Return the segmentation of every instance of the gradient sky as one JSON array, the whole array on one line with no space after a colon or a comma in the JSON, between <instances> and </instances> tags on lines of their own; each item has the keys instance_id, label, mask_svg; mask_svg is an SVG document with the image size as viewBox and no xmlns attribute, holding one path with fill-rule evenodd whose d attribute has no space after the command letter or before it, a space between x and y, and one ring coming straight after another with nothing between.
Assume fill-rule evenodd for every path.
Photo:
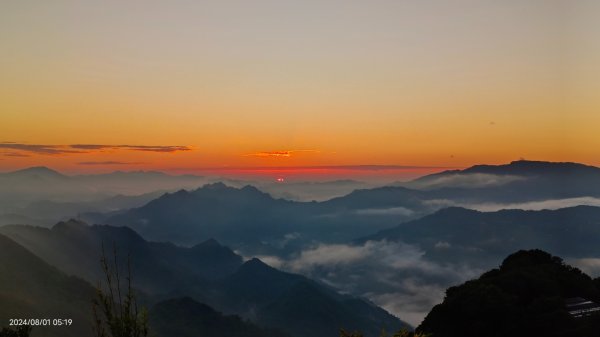
<instances>
[{"instance_id":1,"label":"gradient sky","mask_svg":"<svg viewBox=\"0 0 600 337\"><path fill-rule=\"evenodd\" d=\"M0 165L2 171L33 165L44 165L73 172L140 169L158 169L176 172L196 172L198 168L298 167L328 165L400 165L434 167L462 167L478 163L502 163L521 158L558 161L578 161L600 166L600 39L600 2L591 0L508 0L282 1L26 1L6 1L0 4Z\"/></svg>"}]
</instances>

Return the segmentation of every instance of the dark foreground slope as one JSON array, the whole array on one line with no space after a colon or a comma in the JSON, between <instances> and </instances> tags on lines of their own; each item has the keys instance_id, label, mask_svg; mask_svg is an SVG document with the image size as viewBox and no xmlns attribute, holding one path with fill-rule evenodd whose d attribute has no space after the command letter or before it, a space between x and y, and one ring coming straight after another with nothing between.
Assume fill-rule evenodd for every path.
<instances>
[{"instance_id":1,"label":"dark foreground slope","mask_svg":"<svg viewBox=\"0 0 600 337\"><path fill-rule=\"evenodd\" d=\"M592 316L585 318L574 318L567 312L565 298L580 297L600 303L600 292L598 280L594 281L579 270L563 263L561 259L540 250L518 251L507 257L499 268L485 273L478 279L469 281L459 286L448 288L444 302L434 307L417 330L433 334L436 337L539 336L589 337L600 335L600 316Z\"/></svg>"},{"instance_id":2,"label":"dark foreground slope","mask_svg":"<svg viewBox=\"0 0 600 337\"><path fill-rule=\"evenodd\" d=\"M340 327L355 328L375 336L383 326L390 331L407 325L382 309L365 300L340 294L330 288L301 276L280 271L268 266L256 258L242 264L242 258L213 239L187 249L167 243L158 243L146 241L131 229L123 227L101 226L89 226L76 220L57 224L51 229L26 226L16 226L0 227L0 233L5 233L51 264L71 274L83 277L95 284L102 277L99 265L102 241L110 248L114 242L122 259L131 254L133 286L143 291L143 302L149 305L171 298L190 297L226 314L235 314L264 327L276 327L293 336L305 336L326 337L336 333ZM125 267L126 259L119 264Z\"/></svg>"},{"instance_id":3,"label":"dark foreground slope","mask_svg":"<svg viewBox=\"0 0 600 337\"><path fill-rule=\"evenodd\" d=\"M103 277L99 264L103 245L108 256L112 256L116 246L121 266L126 266L128 257L131 262L135 287L149 294L165 293L184 284L197 283L199 279L206 280L217 279L234 272L243 262L242 258L212 239L188 248L166 243L146 241L134 231L126 227L98 226L91 226L79 221L71 220L58 223L50 229L40 227L17 225L0 227L0 232L19 243L38 256L67 273L80 276L94 284Z\"/></svg>"},{"instance_id":4,"label":"dark foreground slope","mask_svg":"<svg viewBox=\"0 0 600 337\"><path fill-rule=\"evenodd\" d=\"M95 293L92 286L79 278L66 275L43 261L21 246L5 236L0 235L0 324L4 326L9 324L9 319L47 318L70 319L74 320L72 326L35 326L32 332L32 336L45 337L75 337L92 335L92 322L91 301Z\"/></svg>"},{"instance_id":5,"label":"dark foreground slope","mask_svg":"<svg viewBox=\"0 0 600 337\"><path fill-rule=\"evenodd\" d=\"M280 271L265 264L257 259L252 259L241 266L237 272L224 280L218 287L218 291L223 297L221 301L216 301L224 304L226 310L252 318L263 325L278 328L298 337L306 336L323 337L337 335L341 327L365 332L367 336L378 336L382 328L389 330L397 330L408 325L370 302L351 296L339 294L334 290L300 275Z\"/></svg>"},{"instance_id":6,"label":"dark foreground slope","mask_svg":"<svg viewBox=\"0 0 600 337\"><path fill-rule=\"evenodd\" d=\"M69 326L33 326L31 337L90 337L94 335L93 328L92 300L96 294L95 289L88 283L74 276L68 276L45 262L5 236L0 235L0 318L1 326L8 326L10 319L36 319L40 318L59 319L71 319L73 323ZM157 304L150 310L150 337L194 336L228 337L233 336L258 337L286 337L284 333L260 328L235 316L224 316L208 306L194 301L188 298L168 300Z\"/></svg>"},{"instance_id":7,"label":"dark foreground slope","mask_svg":"<svg viewBox=\"0 0 600 337\"><path fill-rule=\"evenodd\" d=\"M263 329L250 322L244 320L237 316L227 316L220 313L206 305L195 301L188 297L180 298L163 301L153 306L149 313L149 323L151 331L162 337L176 336L179 337L195 337L199 336L220 337L230 337L234 336L247 337L286 337L287 335L281 332L274 330Z\"/></svg>"}]
</instances>

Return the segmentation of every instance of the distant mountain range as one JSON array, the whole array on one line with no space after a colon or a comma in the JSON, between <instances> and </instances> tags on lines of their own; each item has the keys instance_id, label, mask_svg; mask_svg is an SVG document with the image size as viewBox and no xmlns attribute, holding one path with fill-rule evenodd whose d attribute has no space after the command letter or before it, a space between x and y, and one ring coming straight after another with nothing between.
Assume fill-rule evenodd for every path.
<instances>
[{"instance_id":1,"label":"distant mountain range","mask_svg":"<svg viewBox=\"0 0 600 337\"><path fill-rule=\"evenodd\" d=\"M181 191L166 194L141 207L116 214L110 214L105 218L93 217L89 220L120 226L129 226L140 232L143 236L152 240L166 240L187 245L213 237L235 247L251 254L279 251L289 251L310 241L341 242L391 226L403 219L412 218L419 213L412 210L421 207L421 201L404 188L394 187L354 192L346 196L322 202L298 202L281 199L276 199L252 186L233 188L220 183L206 185L193 191Z\"/></svg>"},{"instance_id":2,"label":"distant mountain range","mask_svg":"<svg viewBox=\"0 0 600 337\"><path fill-rule=\"evenodd\" d=\"M427 310L438 295L432 294L420 300L414 289L436 289L461 279L460 270L472 274L489 267L511 252L521 249L539 248L574 260L600 257L597 239L600 235L600 208L591 206L564 207L573 205L600 204L600 169L580 164L518 161L505 165L481 165L462 170L447 171L397 185L355 190L345 195L322 201L304 202L277 198L252 186L232 187L222 183L206 184L199 188L174 192L152 192L136 196L123 195L100 199L71 201L44 199L46 190L56 188L53 193L75 196L80 192L89 195L76 180L110 185L104 177L67 176L44 168L38 168L0 175L9 184L0 186L0 195L8 199L12 192L31 193L27 205L18 209L25 213L3 214L12 220L28 223L28 215L46 217L59 216L63 211L78 212L86 207L93 212L82 212L78 218L108 225L89 226L79 220L63 221L50 228L20 225L0 226L0 232L62 272L95 283L101 275L98 264L102 243L109 255L115 243L123 266L130 253L137 288L144 303L151 305L172 299L190 298L226 315L237 315L257 326L279 329L293 337L308 335L323 337L337 334L336 328L356 329L377 335L383 325L395 331L403 323L368 301L340 294L323 284L299 275L282 272L254 259L246 260L240 256L263 256L290 271L300 272L354 294L368 296L387 308L398 308L389 300L398 294L413 296L419 311ZM159 173L116 173L109 176L116 186L127 181L142 182L163 176ZM356 254L349 259L342 255L327 261L314 254L320 252ZM199 177L166 177L172 183L196 182ZM489 212L475 209L518 208ZM194 307L192 303L184 301L173 304ZM369 263L365 258L378 258L377 263ZM41 187L40 196L35 195L35 186ZM325 316L333 325L322 324ZM345 186L353 186L353 182L340 182ZM21 178L24 186L14 185ZM236 249L236 253L219 242ZM396 253L410 256L389 256ZM527 207L538 210L518 210Z\"/></svg>"},{"instance_id":3,"label":"distant mountain range","mask_svg":"<svg viewBox=\"0 0 600 337\"><path fill-rule=\"evenodd\" d=\"M115 172L107 174L89 175L65 175L45 167L34 167L7 173L0 173L0 225L8 224L23 223L35 225L50 226L58 221L74 217L83 212L107 212L141 206L151 200L166 192L186 188L194 188L206 183L206 179L200 176L184 175L175 176L157 172L148 171L126 172Z\"/></svg>"},{"instance_id":4,"label":"distant mountain range","mask_svg":"<svg viewBox=\"0 0 600 337\"><path fill-rule=\"evenodd\" d=\"M445 207L456 205L471 208L501 207L519 208L520 204L536 201L543 207L545 201L551 200L559 208L589 202L600 205L600 185L600 169L579 164L518 161L507 165L493 166L476 166L460 171L448 171L420 178L403 186L388 186L376 188L355 190L347 195L320 202L297 202L275 198L250 186L235 188L219 183L206 185L196 190L165 194L143 206L116 214L88 217L92 221L131 226L145 237L155 240L168 240L179 243L188 244L213 237L244 250L254 253L293 250L315 240L322 242L342 242L393 226L404 221L418 218ZM285 239L294 236L294 240Z\"/></svg>"},{"instance_id":5,"label":"distant mountain range","mask_svg":"<svg viewBox=\"0 0 600 337\"><path fill-rule=\"evenodd\" d=\"M570 198L583 196L594 197L600 196L600 168L577 163L565 162L549 162L520 160L504 165L478 165L462 170L452 170L426 176L417 179L404 185L408 187L429 191L438 198L443 198L453 200L464 200L482 202L508 202L512 203L526 201Z\"/></svg>"},{"instance_id":6,"label":"distant mountain range","mask_svg":"<svg viewBox=\"0 0 600 337\"><path fill-rule=\"evenodd\" d=\"M563 209L534 211L516 210L503 210L495 212L482 212L456 207L441 210L417 220L409 221L367 237L357 240L357 242L376 241L386 241L391 242L400 241L418 245L427 252L427 256L442 261L461 260L473 262L480 260L486 261L495 260L512 252L521 249L539 248L566 257L577 257L600 256L600 207L578 206Z\"/></svg>"},{"instance_id":7,"label":"distant mountain range","mask_svg":"<svg viewBox=\"0 0 600 337\"><path fill-rule=\"evenodd\" d=\"M133 171L127 172L117 171L105 174L85 175L66 175L45 167L32 167L26 169L0 174L1 190L1 196L9 195L18 200L41 200L45 199L55 201L73 201L77 197L83 197L85 201L95 200L109 197L118 194L132 195L153 192L159 190L170 190L200 185L206 181L204 177L191 175L170 175L155 171Z\"/></svg>"},{"instance_id":8,"label":"distant mountain range","mask_svg":"<svg viewBox=\"0 0 600 337\"><path fill-rule=\"evenodd\" d=\"M340 327L356 328L375 334L383 327L395 329L407 325L370 302L355 297L339 294L331 288L301 276L280 271L268 266L256 258L243 263L241 257L214 240L209 240L189 248L179 247L169 243L147 242L132 230L126 227L92 226L74 220L57 224L51 229L18 225L0 227L0 233L17 242L36 255L69 274L79 276L94 284L102 277L99 266L102 243L108 256L112 256L112 246L117 247L119 265L124 268L130 255L135 288L140 289L144 303L151 304L164 300L188 296L227 314L237 314L261 326L279 329L293 336L310 336L324 337L336 333ZM309 311L305 309L315 304L323 304ZM333 315L330 320L323 320L324 315Z\"/></svg>"}]
</instances>

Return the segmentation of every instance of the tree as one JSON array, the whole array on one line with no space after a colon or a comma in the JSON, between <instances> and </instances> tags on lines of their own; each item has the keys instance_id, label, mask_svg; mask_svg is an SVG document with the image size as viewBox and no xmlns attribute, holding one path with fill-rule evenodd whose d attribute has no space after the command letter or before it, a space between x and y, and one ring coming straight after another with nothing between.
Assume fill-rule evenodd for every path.
<instances>
[{"instance_id":1,"label":"tree","mask_svg":"<svg viewBox=\"0 0 600 337\"><path fill-rule=\"evenodd\" d=\"M433 337L431 336L433 335L416 332L412 332L404 328L397 332L392 335L391 337ZM357 331L349 333L344 328L340 329L340 337L364 337L362 333ZM389 336L385 330L382 330L380 337L389 337Z\"/></svg>"},{"instance_id":2,"label":"tree","mask_svg":"<svg viewBox=\"0 0 600 337\"><path fill-rule=\"evenodd\" d=\"M128 256L127 265L127 276L125 282L124 294L123 294L118 262L116 245L113 248L113 256L114 260L112 269L105 255L104 245L102 245L101 267L105 276L106 288L99 282L96 290L97 296L93 301L94 328L96 337L143 337L148 335L148 323L147 312L144 308L138 310L137 301L131 283L131 273L130 256Z\"/></svg>"},{"instance_id":3,"label":"tree","mask_svg":"<svg viewBox=\"0 0 600 337\"><path fill-rule=\"evenodd\" d=\"M0 332L0 337L29 337L32 327L27 325L20 325L22 326L17 326L14 330L11 328L3 327L1 331Z\"/></svg>"}]
</instances>

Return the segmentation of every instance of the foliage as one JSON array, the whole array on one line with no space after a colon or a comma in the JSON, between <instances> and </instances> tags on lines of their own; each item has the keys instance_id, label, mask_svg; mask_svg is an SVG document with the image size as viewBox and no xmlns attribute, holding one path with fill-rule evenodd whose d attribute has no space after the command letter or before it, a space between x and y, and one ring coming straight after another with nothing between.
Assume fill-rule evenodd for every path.
<instances>
[{"instance_id":1,"label":"foliage","mask_svg":"<svg viewBox=\"0 0 600 337\"><path fill-rule=\"evenodd\" d=\"M102 246L101 266L106 278L106 289L104 289L100 283L96 289L97 295L93 302L94 325L96 337L143 337L148 335L148 324L147 313L145 309L138 310L137 301L131 283L131 272L130 259L128 258L125 289L122 289L116 247L113 250L114 261L112 269L105 255L104 246Z\"/></svg>"},{"instance_id":2,"label":"foliage","mask_svg":"<svg viewBox=\"0 0 600 337\"><path fill-rule=\"evenodd\" d=\"M408 330L404 328L390 336L385 330L382 330L380 337L432 337L432 335L419 332L414 332ZM340 337L365 337L362 333L357 331L349 332L344 329L340 329Z\"/></svg>"},{"instance_id":3,"label":"foliage","mask_svg":"<svg viewBox=\"0 0 600 337\"><path fill-rule=\"evenodd\" d=\"M24 325L20 325L22 326L17 326L14 330L10 328L4 327L0 332L0 337L29 337L32 327L30 326Z\"/></svg>"},{"instance_id":4,"label":"foliage","mask_svg":"<svg viewBox=\"0 0 600 337\"><path fill-rule=\"evenodd\" d=\"M597 328L600 322L598 316L587 319L574 319L567 311L564 299L572 297L582 297L596 302L600 302L600 290L595 285L591 278L577 269L567 265L560 259L540 250L518 251L506 258L499 269L495 269L485 273L478 279L469 281L459 286L448 288L444 302L434 307L417 330L432 333L437 337L538 336L590 337L597 336Z\"/></svg>"}]
</instances>

